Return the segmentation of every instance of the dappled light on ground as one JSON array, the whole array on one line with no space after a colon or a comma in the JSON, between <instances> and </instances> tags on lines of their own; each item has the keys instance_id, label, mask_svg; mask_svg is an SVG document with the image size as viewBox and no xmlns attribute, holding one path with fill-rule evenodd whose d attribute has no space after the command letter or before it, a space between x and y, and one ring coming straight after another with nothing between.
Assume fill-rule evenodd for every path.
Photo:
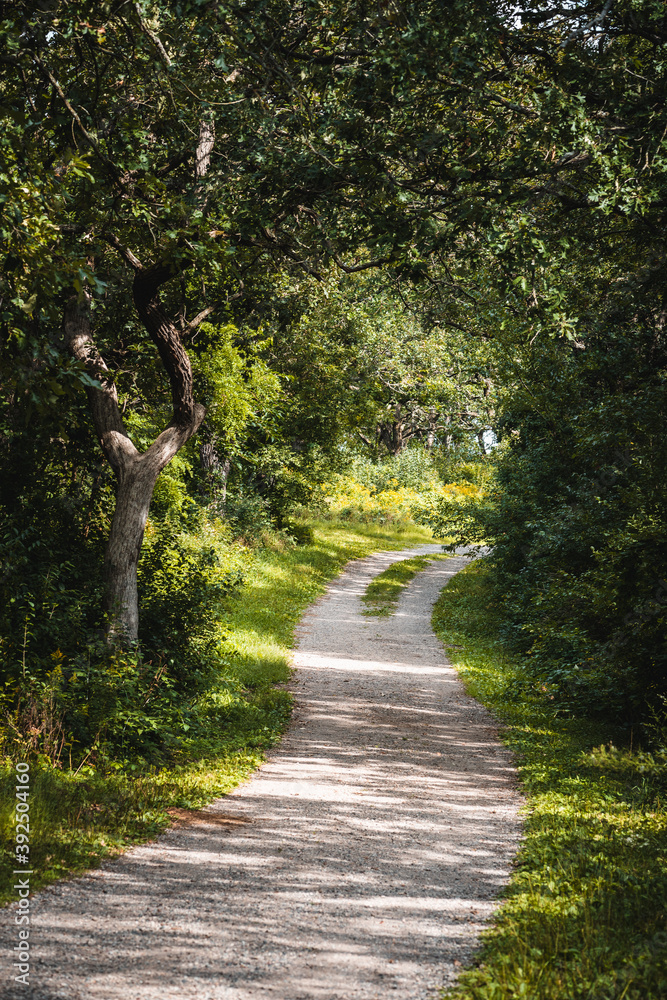
<instances>
[{"instance_id":1,"label":"dappled light on ground","mask_svg":"<svg viewBox=\"0 0 667 1000\"><path fill-rule=\"evenodd\" d=\"M359 599L369 579L399 555L386 553L355 563L302 622L293 686L297 705L287 737L258 774L233 794L196 813L178 812L176 826L156 843L135 850L103 870L43 894L36 911L34 998L55 998L246 1000L268 996L281 1000L424 1000L453 977L469 955L507 877L519 833L513 773L507 752L499 745L490 716L466 695L430 629L430 607L441 586L465 563L461 557L434 565L414 579L393 617L380 621L361 617Z\"/></svg>"}]
</instances>

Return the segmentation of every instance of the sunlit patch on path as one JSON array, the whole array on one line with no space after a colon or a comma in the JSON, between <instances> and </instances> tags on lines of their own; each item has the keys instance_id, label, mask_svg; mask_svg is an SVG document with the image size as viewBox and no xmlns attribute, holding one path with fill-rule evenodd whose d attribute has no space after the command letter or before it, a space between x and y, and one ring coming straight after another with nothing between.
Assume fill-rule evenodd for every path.
<instances>
[{"instance_id":1,"label":"sunlit patch on path","mask_svg":"<svg viewBox=\"0 0 667 1000\"><path fill-rule=\"evenodd\" d=\"M380 620L361 616L360 597L370 579L399 557L439 548L435 545L410 552L377 554L351 565L303 619L295 661L295 713L285 740L251 781L188 820L186 816L156 843L143 846L85 878L54 887L35 900L33 983L20 997L78 1000L254 1000L266 997L278 1000L425 1000L452 978L469 955L507 877L519 836L518 799L510 760L485 709L467 697L430 628L431 607L441 587L466 563L462 557L434 564L412 580L393 617Z\"/></svg>"}]
</instances>

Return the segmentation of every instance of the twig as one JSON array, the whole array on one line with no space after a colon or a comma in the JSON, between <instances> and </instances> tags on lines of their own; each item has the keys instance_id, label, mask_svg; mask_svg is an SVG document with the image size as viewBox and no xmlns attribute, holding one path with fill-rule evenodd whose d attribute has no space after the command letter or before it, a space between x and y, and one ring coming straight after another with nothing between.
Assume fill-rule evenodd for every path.
<instances>
[{"instance_id":1,"label":"twig","mask_svg":"<svg viewBox=\"0 0 667 1000\"><path fill-rule=\"evenodd\" d=\"M168 69L172 67L172 62L165 49L158 35L150 29L143 17L143 13L139 2L134 2L134 8L137 14L140 26L142 31L153 44L157 50L164 65Z\"/></svg>"},{"instance_id":2,"label":"twig","mask_svg":"<svg viewBox=\"0 0 667 1000\"><path fill-rule=\"evenodd\" d=\"M102 150L97 139L87 130L78 114L66 96L59 82L45 65L38 54L34 54L33 58L42 71L46 76L67 109L76 124L97 155L113 173L117 180L119 179L119 172L116 166Z\"/></svg>"},{"instance_id":3,"label":"twig","mask_svg":"<svg viewBox=\"0 0 667 1000\"><path fill-rule=\"evenodd\" d=\"M587 24L580 27L571 33L560 46L561 50L564 51L568 45L592 29L602 25L608 14L612 6L613 0L607 0L600 14L595 17Z\"/></svg>"}]
</instances>

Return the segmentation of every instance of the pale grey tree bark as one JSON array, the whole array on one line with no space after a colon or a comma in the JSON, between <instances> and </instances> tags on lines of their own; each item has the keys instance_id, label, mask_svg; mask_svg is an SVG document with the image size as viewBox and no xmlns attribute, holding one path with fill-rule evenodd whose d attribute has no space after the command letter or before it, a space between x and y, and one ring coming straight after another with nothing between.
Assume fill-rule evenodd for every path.
<instances>
[{"instance_id":1,"label":"pale grey tree bark","mask_svg":"<svg viewBox=\"0 0 667 1000\"><path fill-rule=\"evenodd\" d=\"M64 339L75 358L83 363L88 373L98 381L100 388L89 387L88 395L95 428L102 450L118 478L116 506L105 557L105 607L109 642L114 645L131 645L138 641L139 630L137 568L148 513L156 482L161 471L198 429L205 415L205 408L194 401L191 365L176 327L166 314L159 300L159 288L172 274L170 265L161 263L145 269L127 250L124 258L132 261L135 272L133 291L135 305L142 321L158 350L171 384L173 413L170 423L145 452L140 453L128 436L119 407L116 388L111 375L93 340L90 306L87 297L73 297L66 306L64 318Z\"/></svg>"}]
</instances>

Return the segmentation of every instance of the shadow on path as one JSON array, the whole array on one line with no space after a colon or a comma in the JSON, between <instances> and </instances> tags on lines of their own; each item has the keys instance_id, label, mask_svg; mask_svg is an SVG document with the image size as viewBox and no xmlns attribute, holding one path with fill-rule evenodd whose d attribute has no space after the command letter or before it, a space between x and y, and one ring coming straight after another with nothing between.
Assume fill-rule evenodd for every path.
<instances>
[{"instance_id":1,"label":"shadow on path","mask_svg":"<svg viewBox=\"0 0 667 1000\"><path fill-rule=\"evenodd\" d=\"M434 564L414 578L391 619L363 618L359 599L370 579L393 561L416 553L381 553L351 565L303 619L295 662L295 712L285 740L251 781L150 844L134 850L91 875L49 889L35 899L33 986L2 994L37 1000L136 1000L179 998L198 1000L254 1000L263 996L284 1000L424 1000L452 978L469 955L508 875L520 832L511 762L485 710L466 696L430 627L431 607L444 583L466 563L460 557Z\"/></svg>"}]
</instances>

